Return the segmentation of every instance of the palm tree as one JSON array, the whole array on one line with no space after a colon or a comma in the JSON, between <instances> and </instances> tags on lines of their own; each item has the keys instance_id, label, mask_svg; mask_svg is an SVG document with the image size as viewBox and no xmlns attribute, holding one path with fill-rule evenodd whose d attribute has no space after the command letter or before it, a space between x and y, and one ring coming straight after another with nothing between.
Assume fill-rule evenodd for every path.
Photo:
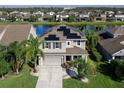
<instances>
[{"instance_id":1,"label":"palm tree","mask_svg":"<svg viewBox=\"0 0 124 93\"><path fill-rule=\"evenodd\" d=\"M84 78L86 74L87 63L86 63L84 59L80 58L73 60L70 62L71 67L75 67L77 69L79 78Z\"/></svg>"},{"instance_id":2,"label":"palm tree","mask_svg":"<svg viewBox=\"0 0 124 93\"><path fill-rule=\"evenodd\" d=\"M10 60L12 63L13 70L16 71L16 74L19 74L20 64L21 66L22 60L23 59L24 59L26 52L26 43L24 41L20 43L16 41L12 43L8 46L8 55L10 58Z\"/></svg>"},{"instance_id":3,"label":"palm tree","mask_svg":"<svg viewBox=\"0 0 124 93\"><path fill-rule=\"evenodd\" d=\"M38 39L38 37L34 38L32 34L31 33L30 38L27 42L27 48L26 59L27 61L32 63L34 65L33 70L35 73L36 71L36 65L37 57L39 56L43 57L44 55L42 50L40 49L39 48L41 44L41 43Z\"/></svg>"},{"instance_id":4,"label":"palm tree","mask_svg":"<svg viewBox=\"0 0 124 93\"><path fill-rule=\"evenodd\" d=\"M0 45L0 75L2 78L3 80L4 78L4 74L9 70L10 66L10 64L6 62L8 61L4 60L6 59L7 49L7 47L5 46Z\"/></svg>"}]
</instances>

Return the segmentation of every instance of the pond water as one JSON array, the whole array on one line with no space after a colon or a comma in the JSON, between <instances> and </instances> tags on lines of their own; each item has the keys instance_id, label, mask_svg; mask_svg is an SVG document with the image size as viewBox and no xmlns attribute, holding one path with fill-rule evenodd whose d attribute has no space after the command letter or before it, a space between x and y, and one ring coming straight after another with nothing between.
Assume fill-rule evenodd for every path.
<instances>
[{"instance_id":1,"label":"pond water","mask_svg":"<svg viewBox=\"0 0 124 93\"><path fill-rule=\"evenodd\" d=\"M46 33L48 31L49 31L50 28L52 28L52 26L44 25L40 25L36 27L36 34L38 35L42 35ZM87 32L92 30L97 31L96 27L93 25L88 25L82 30L86 32ZM105 26L101 29L104 31L110 30L112 28L108 26Z\"/></svg>"},{"instance_id":2,"label":"pond water","mask_svg":"<svg viewBox=\"0 0 124 93\"><path fill-rule=\"evenodd\" d=\"M93 25L87 25L85 29L83 30L86 32L91 31L91 30L95 31L95 26Z\"/></svg>"},{"instance_id":3,"label":"pond water","mask_svg":"<svg viewBox=\"0 0 124 93\"><path fill-rule=\"evenodd\" d=\"M43 35L50 27L51 29L51 26L43 25L39 25L41 26L36 27L36 34L39 35Z\"/></svg>"}]
</instances>

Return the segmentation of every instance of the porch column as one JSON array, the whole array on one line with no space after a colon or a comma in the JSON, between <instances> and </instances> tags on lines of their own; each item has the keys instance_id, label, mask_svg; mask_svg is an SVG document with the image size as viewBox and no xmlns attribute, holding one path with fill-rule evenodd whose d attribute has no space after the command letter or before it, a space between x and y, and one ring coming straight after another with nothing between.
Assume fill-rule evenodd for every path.
<instances>
[{"instance_id":1,"label":"porch column","mask_svg":"<svg viewBox=\"0 0 124 93\"><path fill-rule=\"evenodd\" d=\"M43 58L41 57L38 58L39 64L39 65L43 65Z\"/></svg>"},{"instance_id":2,"label":"porch column","mask_svg":"<svg viewBox=\"0 0 124 93\"><path fill-rule=\"evenodd\" d=\"M64 62L64 56L62 56L61 59L61 64L65 63Z\"/></svg>"},{"instance_id":3,"label":"porch column","mask_svg":"<svg viewBox=\"0 0 124 93\"><path fill-rule=\"evenodd\" d=\"M71 61L74 60L74 56L72 54L71 57Z\"/></svg>"},{"instance_id":4,"label":"porch column","mask_svg":"<svg viewBox=\"0 0 124 93\"><path fill-rule=\"evenodd\" d=\"M66 55L62 56L64 57L64 64L66 61Z\"/></svg>"},{"instance_id":5,"label":"porch column","mask_svg":"<svg viewBox=\"0 0 124 93\"><path fill-rule=\"evenodd\" d=\"M112 56L112 60L116 59L115 58L115 56Z\"/></svg>"}]
</instances>

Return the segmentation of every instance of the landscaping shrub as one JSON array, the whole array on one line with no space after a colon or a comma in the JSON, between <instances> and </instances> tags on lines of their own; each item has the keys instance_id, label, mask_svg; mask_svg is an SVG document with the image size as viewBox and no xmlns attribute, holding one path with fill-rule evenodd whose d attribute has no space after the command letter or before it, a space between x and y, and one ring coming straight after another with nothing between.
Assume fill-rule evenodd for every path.
<instances>
[{"instance_id":1,"label":"landscaping shrub","mask_svg":"<svg viewBox=\"0 0 124 93\"><path fill-rule=\"evenodd\" d=\"M117 60L113 60L111 64L114 70L114 72L118 79L123 80L124 80L124 60L120 59L115 59Z\"/></svg>"},{"instance_id":2,"label":"landscaping shrub","mask_svg":"<svg viewBox=\"0 0 124 93\"><path fill-rule=\"evenodd\" d=\"M96 65L93 61L89 59L87 63L86 70L86 74L89 75L96 75Z\"/></svg>"},{"instance_id":3,"label":"landscaping shrub","mask_svg":"<svg viewBox=\"0 0 124 93\"><path fill-rule=\"evenodd\" d=\"M70 66L73 67L75 67L77 69L79 78L84 78L86 75L86 63L84 59L80 58L79 58L77 59L76 59L70 62Z\"/></svg>"},{"instance_id":4,"label":"landscaping shrub","mask_svg":"<svg viewBox=\"0 0 124 93\"><path fill-rule=\"evenodd\" d=\"M0 60L0 75L3 79L5 73L7 73L10 67L9 63L8 63L4 60Z\"/></svg>"},{"instance_id":5,"label":"landscaping shrub","mask_svg":"<svg viewBox=\"0 0 124 93\"><path fill-rule=\"evenodd\" d=\"M92 54L92 59L93 59L98 62L100 62L102 58L101 54L95 49L97 48L92 48L91 52Z\"/></svg>"},{"instance_id":6,"label":"landscaping shrub","mask_svg":"<svg viewBox=\"0 0 124 93\"><path fill-rule=\"evenodd\" d=\"M120 79L123 79L124 81L124 60L121 62L119 62L115 70L115 72L116 76Z\"/></svg>"}]
</instances>

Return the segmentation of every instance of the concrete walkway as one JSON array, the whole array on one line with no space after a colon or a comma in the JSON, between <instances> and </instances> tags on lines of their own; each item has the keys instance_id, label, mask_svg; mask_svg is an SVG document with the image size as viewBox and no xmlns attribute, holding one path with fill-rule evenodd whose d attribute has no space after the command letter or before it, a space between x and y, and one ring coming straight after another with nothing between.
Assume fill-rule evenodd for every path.
<instances>
[{"instance_id":1,"label":"concrete walkway","mask_svg":"<svg viewBox=\"0 0 124 93\"><path fill-rule=\"evenodd\" d=\"M62 88L62 77L63 73L62 75L62 70L61 66L50 66L44 65L42 66L41 66L39 74L39 77L37 83L36 88Z\"/></svg>"}]
</instances>

